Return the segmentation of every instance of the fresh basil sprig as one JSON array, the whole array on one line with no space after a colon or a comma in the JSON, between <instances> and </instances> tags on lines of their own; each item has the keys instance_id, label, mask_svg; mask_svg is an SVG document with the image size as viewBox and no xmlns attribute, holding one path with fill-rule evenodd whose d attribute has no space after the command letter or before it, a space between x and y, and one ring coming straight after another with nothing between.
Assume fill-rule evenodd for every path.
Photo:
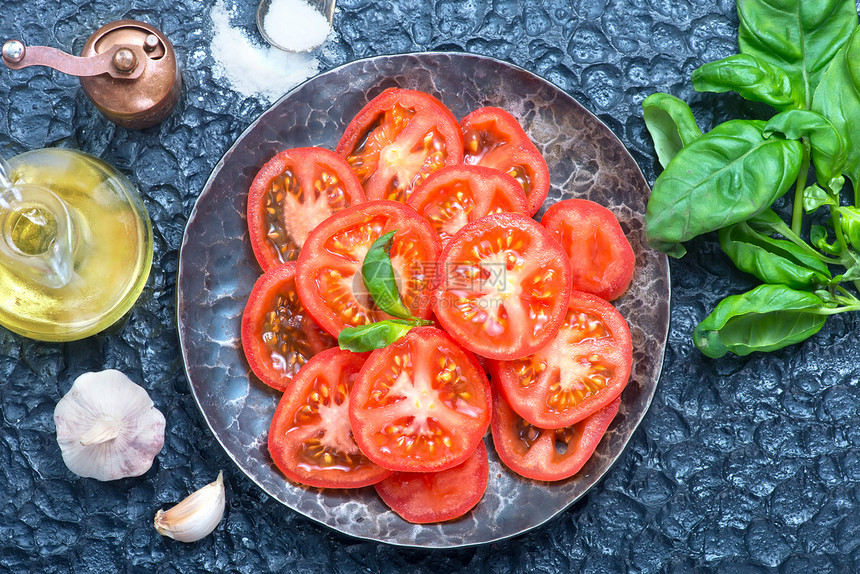
<instances>
[{"instance_id":1,"label":"fresh basil sprig","mask_svg":"<svg viewBox=\"0 0 860 574\"><path fill-rule=\"evenodd\" d=\"M344 328L337 337L340 349L356 352L366 352L385 347L402 337L413 327L425 325L433 325L432 321L421 319L413 316L407 307L403 304L397 284L390 256L390 248L397 229L381 236L371 244L362 264L362 279L369 294L378 308L397 319L383 320L365 325Z\"/></svg>"},{"instance_id":2,"label":"fresh basil sprig","mask_svg":"<svg viewBox=\"0 0 860 574\"><path fill-rule=\"evenodd\" d=\"M860 114L860 24L855 0L737 0L739 53L704 65L692 73L691 82L697 91L721 92L734 91L747 100L766 103L780 112L767 120L728 120L703 135L695 134L688 105L667 94L652 94L643 103L644 118L664 170L655 181L645 217L645 233L651 245L677 258L685 254L684 242L708 232L719 231L720 246L737 267L765 283L745 294L726 297L694 331L694 343L708 356L717 357L729 352L744 355L754 351L771 351L802 340L819 331L828 315L860 309L860 176L860 134L855 125ZM794 186L789 225L771 206ZM853 205L843 205L846 176L854 185ZM813 166L816 183L807 186L807 176ZM829 222L823 226L820 209L829 212ZM816 217L813 225L803 225L805 216Z\"/></svg>"}]
</instances>

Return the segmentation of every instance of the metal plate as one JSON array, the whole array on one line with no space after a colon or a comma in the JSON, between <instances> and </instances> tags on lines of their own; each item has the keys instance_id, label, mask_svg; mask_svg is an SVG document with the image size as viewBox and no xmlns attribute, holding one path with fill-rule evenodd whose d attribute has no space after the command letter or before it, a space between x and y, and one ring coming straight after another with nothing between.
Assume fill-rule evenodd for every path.
<instances>
[{"instance_id":1,"label":"metal plate","mask_svg":"<svg viewBox=\"0 0 860 574\"><path fill-rule=\"evenodd\" d=\"M353 62L315 77L286 95L252 124L239 138L214 169L189 218L180 252L177 311L181 349L191 390L211 430L238 467L270 495L292 509L348 535L400 545L424 547L454 547L481 544L513 536L540 525L575 502L605 474L620 454L647 410L656 389L668 331L670 286L667 258L646 246L642 221L650 189L633 158L609 129L565 92L527 71L491 58L459 53L425 53L379 57ZM371 99L390 86L426 91L441 99L459 118L478 107L490 105L504 108L517 117L545 157L550 168L552 186L545 207L566 197L586 197L607 206L616 214L636 254L636 271L629 292L614 303L630 324L634 348L634 368L618 414L593 457L577 475L563 482L547 483L523 479L506 469L490 447L490 483L481 503L461 519L437 525L410 525L386 508L371 487L348 492L306 488L287 482L270 460L266 446L267 431L279 396L251 375L241 349L240 324L243 307L260 270L251 251L245 216L247 191L258 169L276 153L290 147L317 146L333 149L348 121Z\"/></svg>"}]
</instances>

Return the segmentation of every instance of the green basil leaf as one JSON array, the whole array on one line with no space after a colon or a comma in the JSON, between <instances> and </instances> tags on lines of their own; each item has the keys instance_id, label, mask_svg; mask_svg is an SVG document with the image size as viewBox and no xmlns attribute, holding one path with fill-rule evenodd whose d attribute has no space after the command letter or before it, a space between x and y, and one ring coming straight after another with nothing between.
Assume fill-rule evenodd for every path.
<instances>
[{"instance_id":1,"label":"green basil leaf","mask_svg":"<svg viewBox=\"0 0 860 574\"><path fill-rule=\"evenodd\" d=\"M739 20L738 40L741 53L751 55L782 69L791 80L796 101L801 102L803 108L809 109L816 89L828 65L846 42L858 23L857 7L854 0L738 0L737 5Z\"/></svg>"},{"instance_id":2,"label":"green basil leaf","mask_svg":"<svg viewBox=\"0 0 860 574\"><path fill-rule=\"evenodd\" d=\"M842 251L837 242L832 243L828 243L828 236L827 229L821 225L812 225L810 231L810 243L816 247L822 252L830 255L839 256Z\"/></svg>"},{"instance_id":3,"label":"green basil leaf","mask_svg":"<svg viewBox=\"0 0 860 574\"><path fill-rule=\"evenodd\" d=\"M341 349L356 352L367 352L386 347L407 334L414 327L419 326L419 322L396 319L380 321L356 327L347 327L342 329L338 337L338 344Z\"/></svg>"},{"instance_id":4,"label":"green basil leaf","mask_svg":"<svg viewBox=\"0 0 860 574\"><path fill-rule=\"evenodd\" d=\"M835 208L839 216L839 223L845 238L855 250L860 250L860 209L846 206Z\"/></svg>"},{"instance_id":5,"label":"green basil leaf","mask_svg":"<svg viewBox=\"0 0 860 574\"><path fill-rule=\"evenodd\" d=\"M780 233L787 226L780 216L779 216L772 208L768 208L746 220L753 229L760 232Z\"/></svg>"},{"instance_id":6,"label":"green basil leaf","mask_svg":"<svg viewBox=\"0 0 860 574\"><path fill-rule=\"evenodd\" d=\"M415 319L409 309L403 304L394 274L389 252L396 230L379 237L371 246L365 256L362 266L362 276L365 286L377 307L384 312L394 317L407 320Z\"/></svg>"},{"instance_id":7,"label":"green basil leaf","mask_svg":"<svg viewBox=\"0 0 860 574\"><path fill-rule=\"evenodd\" d=\"M843 137L846 151L846 159L842 172L848 176L854 185L856 196L860 187L860 133L857 129L857 118L860 118L860 27L852 35L850 40L834 60L823 76L815 94L812 104L812 109L826 117Z\"/></svg>"},{"instance_id":8,"label":"green basil leaf","mask_svg":"<svg viewBox=\"0 0 860 574\"><path fill-rule=\"evenodd\" d=\"M791 139L808 138L812 149L812 160L815 166L817 179L820 185L834 193L839 194L844 184L844 179L841 175L847 156L843 138L829 120L817 112L805 110L791 110L776 115L768 121L763 133L766 138L776 131Z\"/></svg>"},{"instance_id":9,"label":"green basil leaf","mask_svg":"<svg viewBox=\"0 0 860 574\"><path fill-rule=\"evenodd\" d=\"M746 220L766 209L791 187L798 175L802 158L802 145L798 141L763 138L764 121L733 120L721 124L683 148L679 152L657 179L648 202L645 220L645 229L649 243L655 248L673 255L678 252L678 244L701 234Z\"/></svg>"},{"instance_id":10,"label":"green basil leaf","mask_svg":"<svg viewBox=\"0 0 860 574\"><path fill-rule=\"evenodd\" d=\"M817 184L813 184L805 189L803 193L803 208L806 213L811 213L823 206L834 206L838 205L835 199L824 189Z\"/></svg>"},{"instance_id":11,"label":"green basil leaf","mask_svg":"<svg viewBox=\"0 0 860 574\"><path fill-rule=\"evenodd\" d=\"M830 308L834 308L838 307L839 303L830 291L823 289L821 289L814 292L822 301L825 307Z\"/></svg>"},{"instance_id":12,"label":"green basil leaf","mask_svg":"<svg viewBox=\"0 0 860 574\"><path fill-rule=\"evenodd\" d=\"M747 223L740 223L720 230L719 237L721 247L739 269L753 275L765 283L786 285L796 289L801 289L830 284L831 275L827 265L790 241L774 238L757 233Z\"/></svg>"},{"instance_id":13,"label":"green basil leaf","mask_svg":"<svg viewBox=\"0 0 860 574\"><path fill-rule=\"evenodd\" d=\"M661 165L665 168L678 151L702 135L688 104L676 97L665 93L654 93L645 99L642 104L644 121L653 141L656 152Z\"/></svg>"},{"instance_id":14,"label":"green basil leaf","mask_svg":"<svg viewBox=\"0 0 860 574\"><path fill-rule=\"evenodd\" d=\"M700 92L720 92L735 91L747 100L765 103L779 110L803 108L803 102L797 98L797 94L793 91L790 78L782 69L750 54L736 54L720 60L708 63L693 71L691 77L693 88Z\"/></svg>"},{"instance_id":15,"label":"green basil leaf","mask_svg":"<svg viewBox=\"0 0 860 574\"><path fill-rule=\"evenodd\" d=\"M860 254L853 250L850 249L846 251L850 262L846 264L847 270L842 276L842 280L847 281L855 281L860 279Z\"/></svg>"},{"instance_id":16,"label":"green basil leaf","mask_svg":"<svg viewBox=\"0 0 860 574\"><path fill-rule=\"evenodd\" d=\"M823 308L823 301L813 293L795 290L783 285L762 285L746 293L727 297L721 301L710 315L696 327L693 334L694 344L706 355L713 358L723 357L728 352L743 356L756 351L772 351L802 341L815 334L822 328L827 316L815 312Z\"/></svg>"}]
</instances>

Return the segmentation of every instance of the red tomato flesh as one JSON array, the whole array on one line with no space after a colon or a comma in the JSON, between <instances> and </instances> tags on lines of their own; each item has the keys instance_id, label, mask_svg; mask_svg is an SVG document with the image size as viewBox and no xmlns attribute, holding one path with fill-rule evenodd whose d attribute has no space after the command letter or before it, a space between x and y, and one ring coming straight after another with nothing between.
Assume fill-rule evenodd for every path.
<instances>
[{"instance_id":1,"label":"red tomato flesh","mask_svg":"<svg viewBox=\"0 0 860 574\"><path fill-rule=\"evenodd\" d=\"M481 441L470 457L458 466L438 472L428 473L396 472L373 486L378 494L389 507L408 522L420 524L442 522L460 517L477 505L485 492L489 476L489 466L486 446Z\"/></svg>"},{"instance_id":2,"label":"red tomato flesh","mask_svg":"<svg viewBox=\"0 0 860 574\"><path fill-rule=\"evenodd\" d=\"M411 194L407 204L427 219L437 232L444 246L453 235L468 223L487 215L505 212L519 213L524 215L528 214L525 194L517 181L510 176L498 170L478 166L460 165L445 167L435 172Z\"/></svg>"},{"instance_id":3,"label":"red tomato flesh","mask_svg":"<svg viewBox=\"0 0 860 574\"><path fill-rule=\"evenodd\" d=\"M607 208L597 203L583 199L568 199L557 203L550 207L540 221L564 248L571 262L572 284L574 289L594 294L604 299L611 301L623 295L631 283L634 271L635 255L615 215Z\"/></svg>"},{"instance_id":4,"label":"red tomato flesh","mask_svg":"<svg viewBox=\"0 0 860 574\"><path fill-rule=\"evenodd\" d=\"M623 317L612 305L600 298L590 294L574 291L571 295L564 321L556 336L545 346L532 355L509 361L491 362L492 378L504 395L512 409L534 426L547 429L567 427L591 415L617 398L628 382L632 363L632 343L629 328Z\"/></svg>"},{"instance_id":5,"label":"red tomato flesh","mask_svg":"<svg viewBox=\"0 0 860 574\"><path fill-rule=\"evenodd\" d=\"M336 345L336 341L315 323L303 307L296 291L295 278L296 262L289 262L269 270L256 281L244 310L241 325L241 336L244 353L253 372L262 382L275 389L283 391L305 363L316 354Z\"/></svg>"},{"instance_id":6,"label":"red tomato flesh","mask_svg":"<svg viewBox=\"0 0 860 574\"><path fill-rule=\"evenodd\" d=\"M441 325L464 347L484 357L503 360L526 356L538 350L553 338L565 316L570 290L569 262L562 248L543 227L529 217L517 214L504 213L485 217L468 224L451 239L443 251L436 272L436 298L434 311Z\"/></svg>"},{"instance_id":7,"label":"red tomato flesh","mask_svg":"<svg viewBox=\"0 0 860 574\"><path fill-rule=\"evenodd\" d=\"M499 393L494 393L494 408L491 426L494 445L501 461L514 472L530 479L546 481L558 481L575 475L586 463L597 447L619 408L620 397L583 420L566 428L546 430L532 425L514 412Z\"/></svg>"},{"instance_id":8,"label":"red tomato flesh","mask_svg":"<svg viewBox=\"0 0 860 574\"><path fill-rule=\"evenodd\" d=\"M268 438L268 448L275 464L288 479L306 485L323 488L356 488L371 485L385 478L391 472L377 466L362 454L352 437L348 414L351 388L367 356L330 348L311 359L300 371L279 402L270 427Z\"/></svg>"},{"instance_id":9,"label":"red tomato flesh","mask_svg":"<svg viewBox=\"0 0 860 574\"><path fill-rule=\"evenodd\" d=\"M528 212L531 216L538 211L546 198L550 185L550 177L548 167L542 155L526 133L516 118L503 109L494 107L484 107L473 111L462 119L460 124L464 139L464 163L489 167L504 171L518 181L528 198Z\"/></svg>"},{"instance_id":10,"label":"red tomato flesh","mask_svg":"<svg viewBox=\"0 0 860 574\"><path fill-rule=\"evenodd\" d=\"M463 157L463 143L458 122L448 108L435 97L422 92L397 88L389 88L369 102L349 123L336 148L336 152L344 157L358 177L369 199L387 199L405 202L414 188L431 173L447 165L461 164Z\"/></svg>"},{"instance_id":11,"label":"red tomato flesh","mask_svg":"<svg viewBox=\"0 0 860 574\"><path fill-rule=\"evenodd\" d=\"M392 318L377 308L364 285L360 270L365 256L374 240L391 231L395 231L390 252L393 270L399 279L401 299L414 316L427 319L431 313L432 291L431 278L440 249L438 236L428 222L412 209L399 202L380 200L362 204L339 212L327 219L310 234L297 262L296 281L298 293L305 308L324 329L336 336L345 326L357 326Z\"/></svg>"},{"instance_id":12,"label":"red tomato flesh","mask_svg":"<svg viewBox=\"0 0 860 574\"><path fill-rule=\"evenodd\" d=\"M280 152L260 169L251 186L248 199L247 216L251 243L256 259L264 271L278 264L296 259L310 231L331 214L364 201L365 195L357 178L343 158L331 151L323 148L296 148Z\"/></svg>"},{"instance_id":13,"label":"red tomato flesh","mask_svg":"<svg viewBox=\"0 0 860 574\"><path fill-rule=\"evenodd\" d=\"M352 391L350 413L354 436L362 451L375 463L391 470L413 472L434 472L451 468L465 461L475 449L488 427L490 415L490 389L486 376L474 356L460 347L444 331L431 327L412 328L407 335L387 347L373 351L362 369Z\"/></svg>"}]
</instances>

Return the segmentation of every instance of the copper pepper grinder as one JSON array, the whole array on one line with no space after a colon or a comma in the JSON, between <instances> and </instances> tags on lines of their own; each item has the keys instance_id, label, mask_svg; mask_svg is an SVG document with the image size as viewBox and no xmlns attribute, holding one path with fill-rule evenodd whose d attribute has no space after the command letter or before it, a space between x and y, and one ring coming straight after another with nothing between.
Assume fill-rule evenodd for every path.
<instances>
[{"instance_id":1,"label":"copper pepper grinder","mask_svg":"<svg viewBox=\"0 0 860 574\"><path fill-rule=\"evenodd\" d=\"M156 125L168 117L178 102L182 86L181 76L174 49L162 32L149 24L132 20L121 20L107 24L95 32L86 43L79 58L54 48L43 46L26 46L18 40L9 40L2 46L2 59L8 68L17 69L37 65L46 66L64 73L80 77L83 89L99 110L110 120L119 126L131 129L142 129Z\"/></svg>"}]
</instances>

